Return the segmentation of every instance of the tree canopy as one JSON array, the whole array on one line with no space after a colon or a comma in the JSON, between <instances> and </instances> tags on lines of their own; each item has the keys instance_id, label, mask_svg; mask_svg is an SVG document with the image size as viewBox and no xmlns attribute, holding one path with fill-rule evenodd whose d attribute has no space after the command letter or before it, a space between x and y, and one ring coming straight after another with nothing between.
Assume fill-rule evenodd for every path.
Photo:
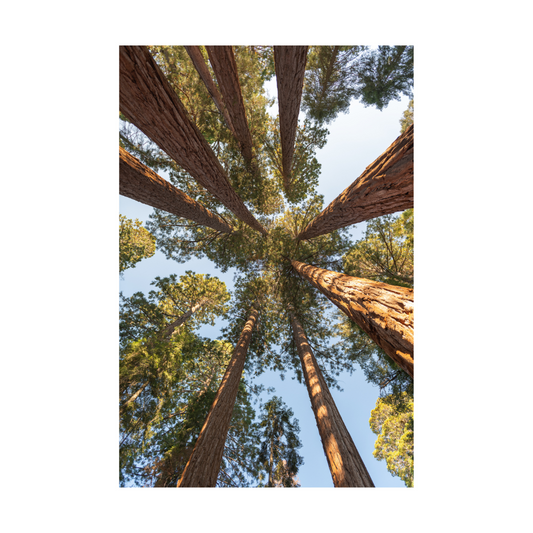
<instances>
[{"instance_id":1,"label":"tree canopy","mask_svg":"<svg viewBox=\"0 0 533 533\"><path fill-rule=\"evenodd\" d=\"M146 135L121 114L120 143L124 149L230 225L232 232L222 232L156 208L135 242L156 244L167 259L184 264L192 258L207 260L223 272L234 272L234 287L231 294L219 279L190 271L181 276L156 277L148 294L137 292L127 298L121 294L120 321L120 485L175 487L187 466L251 310L259 314L249 344L225 444L216 486L299 486L296 476L303 459L297 452L302 445L291 409L276 395L264 405L258 421L252 404L264 390L253 381L268 370L290 376L303 386L305 382L291 324L291 313L297 316L328 387L342 388L337 376L360 365L368 380L397 400L388 403L387 417L395 417L400 406L412 403L412 381L355 323L338 314L329 299L299 275L293 265L295 261L369 280L405 287L413 287L413 209L368 221L365 238L353 243L346 227L309 239L296 238L324 208L324 200L317 190L321 167L316 153L326 145L328 132L325 126L348 109L353 98L382 110L390 100L412 91L412 47L316 46L308 49L302 104L306 117L298 123L290 172L290 187L284 187L279 117L273 118L268 111L273 102L267 98L264 83L275 75L272 46L234 46L232 51L251 141L251 159L234 132L227 87L221 88L221 70L230 66L212 63L222 51L197 47L192 53L182 46L149 46L149 51L166 81L179 98L189 118L211 148L227 177L229 184L266 233L254 229L224 205ZM197 330L204 324L213 324L216 319L226 321L218 340L202 337ZM129 251L128 266L149 255L149 244L136 244L135 253ZM133 245L122 244L122 220L121 216L121 259ZM411 452L405 437L400 455ZM214 101L215 88L220 91L221 102ZM394 469L404 477L405 464ZM396 453L382 447L384 454Z\"/></svg>"},{"instance_id":2,"label":"tree canopy","mask_svg":"<svg viewBox=\"0 0 533 533\"><path fill-rule=\"evenodd\" d=\"M119 269L120 273L129 268L134 268L137 263L143 259L151 257L155 254L156 246L156 239L142 224L139 220L131 220L120 214L119 243Z\"/></svg>"}]
</instances>

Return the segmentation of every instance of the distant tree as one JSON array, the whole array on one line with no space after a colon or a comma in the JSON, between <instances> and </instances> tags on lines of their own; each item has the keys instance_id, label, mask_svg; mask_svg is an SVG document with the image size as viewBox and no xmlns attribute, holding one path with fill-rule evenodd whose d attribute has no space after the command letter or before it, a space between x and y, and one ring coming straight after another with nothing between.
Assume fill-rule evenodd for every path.
<instances>
[{"instance_id":1,"label":"distant tree","mask_svg":"<svg viewBox=\"0 0 533 533\"><path fill-rule=\"evenodd\" d=\"M404 392L401 399L394 395L377 399L376 408L372 410L371 417L369 421L372 431L378 435L373 454L378 460L386 460L387 468L392 475L400 477L405 483L407 487L413 487L414 477L414 436L413 399ZM402 408L397 408L400 401Z\"/></svg>"},{"instance_id":2,"label":"distant tree","mask_svg":"<svg viewBox=\"0 0 533 533\"><path fill-rule=\"evenodd\" d=\"M309 51L306 70L303 94L302 109L307 112L308 117L319 123L331 123L340 112L344 113L348 112L351 100L356 94L353 84L353 68L356 58L366 47L354 46L312 46Z\"/></svg>"},{"instance_id":3,"label":"distant tree","mask_svg":"<svg viewBox=\"0 0 533 533\"><path fill-rule=\"evenodd\" d=\"M119 238L119 270L122 274L126 269L135 267L136 264L143 259L151 257L155 254L156 246L156 239L147 229L142 226L142 222L136 219L132 220L122 215L119 215L120 219Z\"/></svg>"},{"instance_id":4,"label":"distant tree","mask_svg":"<svg viewBox=\"0 0 533 533\"><path fill-rule=\"evenodd\" d=\"M412 98L414 57L413 46L378 46L378 48L366 50L359 58L354 68L353 83L354 90L364 106L374 106L381 110L386 107L391 100L399 100L403 94Z\"/></svg>"},{"instance_id":5,"label":"distant tree","mask_svg":"<svg viewBox=\"0 0 533 533\"><path fill-rule=\"evenodd\" d=\"M303 458L298 454L298 450L302 445L298 436L299 426L297 419L291 421L294 412L285 405L281 398L275 396L264 405L258 426L262 440L258 460L266 477L266 484L263 476L259 487L300 487L296 477L299 467L303 462Z\"/></svg>"},{"instance_id":6,"label":"distant tree","mask_svg":"<svg viewBox=\"0 0 533 533\"><path fill-rule=\"evenodd\" d=\"M410 125L414 123L414 99L411 99L408 104L408 108L404 111L402 120L400 118L401 130L402 134Z\"/></svg>"},{"instance_id":7,"label":"distant tree","mask_svg":"<svg viewBox=\"0 0 533 533\"><path fill-rule=\"evenodd\" d=\"M369 220L367 223L365 236L354 244L351 249L343 258L343 272L348 275L382 282L393 285L398 285L412 288L414 284L414 215L413 209L409 209L397 216L387 215Z\"/></svg>"}]
</instances>

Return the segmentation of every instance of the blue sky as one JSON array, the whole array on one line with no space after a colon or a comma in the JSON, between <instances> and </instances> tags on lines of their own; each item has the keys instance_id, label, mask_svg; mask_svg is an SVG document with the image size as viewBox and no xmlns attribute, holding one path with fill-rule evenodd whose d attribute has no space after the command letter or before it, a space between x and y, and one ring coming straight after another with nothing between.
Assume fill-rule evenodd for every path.
<instances>
[{"instance_id":1,"label":"blue sky","mask_svg":"<svg viewBox=\"0 0 533 533\"><path fill-rule=\"evenodd\" d=\"M324 196L324 206L328 204L356 179L366 167L387 148L400 134L400 119L408 104L408 97L403 97L401 101L393 101L382 111L365 107L356 101L352 102L349 113L339 115L332 124L328 125L329 132L327 144L316 154L322 166L318 192ZM405 487L403 481L389 474L384 461L377 461L372 455L376 436L369 428L368 419L379 395L379 389L366 383L362 372L358 369L350 375L344 372L338 379L344 391L331 391L341 415L368 470L376 487ZM292 379L289 372L283 382L275 372L266 372L257 381L276 388L274 394L281 397L292 410L300 425L300 438L303 444L300 452L306 462L300 467L299 477L302 487L333 487L332 481L305 385ZM125 297L137 291L147 292L151 289L150 283L156 276L181 275L188 269L199 273L208 273L224 281L230 290L233 286L233 269L223 274L207 259L194 259L182 264L167 259L158 250L152 258L144 260L134 268L126 271L119 285ZM120 196L120 213L128 217L146 221L153 208ZM199 330L201 334L213 338L219 337L224 321L218 320L214 327L204 326ZM349 227L353 240L364 236L365 222ZM267 90L271 96L276 96L276 86L274 78L267 84ZM264 393L261 398L264 403L269 397ZM277 114L277 104L270 110Z\"/></svg>"}]
</instances>

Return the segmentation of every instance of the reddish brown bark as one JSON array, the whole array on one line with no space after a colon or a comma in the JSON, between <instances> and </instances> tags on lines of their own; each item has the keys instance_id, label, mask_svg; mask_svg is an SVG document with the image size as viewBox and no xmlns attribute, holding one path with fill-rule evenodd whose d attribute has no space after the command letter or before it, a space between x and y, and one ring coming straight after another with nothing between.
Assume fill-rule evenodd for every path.
<instances>
[{"instance_id":1,"label":"reddish brown bark","mask_svg":"<svg viewBox=\"0 0 533 533\"><path fill-rule=\"evenodd\" d=\"M412 125L391 144L389 148L370 165L365 170L345 191L334 200L297 236L297 240L310 239L359 222L411 208L414 204L413 183L414 125Z\"/></svg>"},{"instance_id":2,"label":"reddish brown bark","mask_svg":"<svg viewBox=\"0 0 533 533\"><path fill-rule=\"evenodd\" d=\"M120 194L150 206L193 221L221 232L231 233L232 227L217 215L213 213L165 180L121 147L119 147L120 159L120 177L119 188Z\"/></svg>"},{"instance_id":3,"label":"reddish brown bark","mask_svg":"<svg viewBox=\"0 0 533 533\"><path fill-rule=\"evenodd\" d=\"M354 277L316 267L296 261L292 261L293 266L301 276L323 293L328 299L338 307L353 321L360 326L389 357L403 370L413 377L414 367L414 293L413 289L390 285L383 283Z\"/></svg>"},{"instance_id":4,"label":"reddish brown bark","mask_svg":"<svg viewBox=\"0 0 533 533\"><path fill-rule=\"evenodd\" d=\"M372 480L342 419L305 335L303 328L293 313L291 313L291 322L295 341L317 425L335 487L374 487Z\"/></svg>"},{"instance_id":5,"label":"reddish brown bark","mask_svg":"<svg viewBox=\"0 0 533 533\"><path fill-rule=\"evenodd\" d=\"M231 122L234 128L236 138L239 144L241 152L246 162L250 165L253 157L252 150L252 140L248 125L241 91L236 63L232 47L230 46L205 46L207 51L211 65L215 74L224 102L224 104L229 113Z\"/></svg>"},{"instance_id":6,"label":"reddish brown bark","mask_svg":"<svg viewBox=\"0 0 533 533\"><path fill-rule=\"evenodd\" d=\"M240 219L266 236L266 231L248 210L240 198L233 189L224 170L211 148L198 129L188 118L185 108L148 51L146 47L136 46L121 46L119 55L120 63L120 109L122 113L214 196Z\"/></svg>"},{"instance_id":7,"label":"reddish brown bark","mask_svg":"<svg viewBox=\"0 0 533 533\"><path fill-rule=\"evenodd\" d=\"M202 54L199 46L184 46L187 52L213 100L215 104L223 116L226 124L236 139L237 135L231 121L231 119L225 106L221 95L217 88Z\"/></svg>"},{"instance_id":8,"label":"reddish brown bark","mask_svg":"<svg viewBox=\"0 0 533 533\"><path fill-rule=\"evenodd\" d=\"M291 176L291 169L300 108L307 56L308 46L274 46L274 54L277 85L280 123L280 131L282 151L283 178L285 190L289 192Z\"/></svg>"},{"instance_id":9,"label":"reddish brown bark","mask_svg":"<svg viewBox=\"0 0 533 533\"><path fill-rule=\"evenodd\" d=\"M214 401L194 448L193 452L178 483L177 487L215 487L222 459L224 446L228 431L248 348L251 338L253 328L257 320L258 314L257 310L252 310L249 318L244 327Z\"/></svg>"}]
</instances>

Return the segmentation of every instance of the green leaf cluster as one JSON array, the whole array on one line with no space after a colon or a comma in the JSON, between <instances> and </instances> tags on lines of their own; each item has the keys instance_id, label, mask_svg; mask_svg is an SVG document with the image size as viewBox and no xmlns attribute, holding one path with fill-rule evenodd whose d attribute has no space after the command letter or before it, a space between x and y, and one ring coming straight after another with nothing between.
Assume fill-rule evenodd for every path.
<instances>
[{"instance_id":1,"label":"green leaf cluster","mask_svg":"<svg viewBox=\"0 0 533 533\"><path fill-rule=\"evenodd\" d=\"M137 263L143 259L151 257L155 254L156 246L156 239L142 224L139 220L132 220L122 215L119 215L120 226L119 227L119 270L121 274L128 268L134 268Z\"/></svg>"}]
</instances>

